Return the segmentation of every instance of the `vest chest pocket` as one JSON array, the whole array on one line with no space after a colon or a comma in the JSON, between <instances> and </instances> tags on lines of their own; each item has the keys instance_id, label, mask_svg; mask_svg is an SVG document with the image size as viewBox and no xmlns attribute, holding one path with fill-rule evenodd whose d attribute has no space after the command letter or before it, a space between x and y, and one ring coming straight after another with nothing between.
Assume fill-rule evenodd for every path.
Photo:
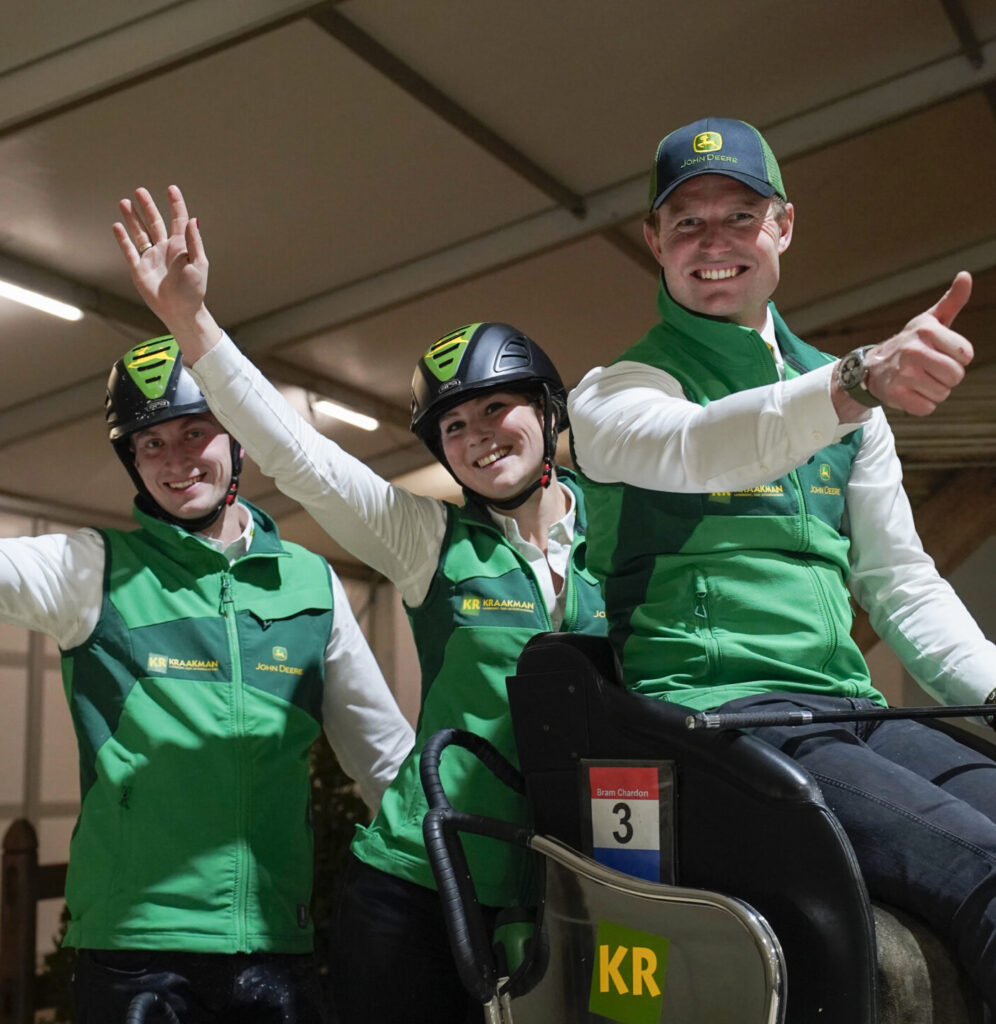
<instances>
[{"instance_id":1,"label":"vest chest pocket","mask_svg":"<svg viewBox=\"0 0 996 1024\"><path fill-rule=\"evenodd\" d=\"M852 443L843 443L830 446L818 452L799 469L797 473L807 511L835 529L839 529L843 518L847 482L849 478L854 452Z\"/></svg>"},{"instance_id":2,"label":"vest chest pocket","mask_svg":"<svg viewBox=\"0 0 996 1024\"><path fill-rule=\"evenodd\" d=\"M331 633L333 617L330 601L326 600L326 607L303 608L281 618L263 618L256 610L236 612L237 631L242 665L242 678L245 683L289 703L300 707L316 720L321 720L321 706L324 683L324 657Z\"/></svg>"}]
</instances>

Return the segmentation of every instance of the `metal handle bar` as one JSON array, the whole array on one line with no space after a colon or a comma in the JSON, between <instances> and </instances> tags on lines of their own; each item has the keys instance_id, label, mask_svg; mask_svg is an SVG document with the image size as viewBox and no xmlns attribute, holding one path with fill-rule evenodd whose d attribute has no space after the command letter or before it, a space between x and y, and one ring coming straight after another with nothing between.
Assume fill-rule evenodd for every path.
<instances>
[{"instance_id":1,"label":"metal handle bar","mask_svg":"<svg viewBox=\"0 0 996 1024\"><path fill-rule=\"evenodd\" d=\"M439 765L443 750L450 745L460 746L473 754L507 787L520 794L525 793L525 782L522 775L491 743L479 736L466 730L447 728L439 731L429 738L420 754L420 777L430 808L441 807L447 808L451 806L439 778Z\"/></svg>"},{"instance_id":2,"label":"metal handle bar","mask_svg":"<svg viewBox=\"0 0 996 1024\"><path fill-rule=\"evenodd\" d=\"M134 996L130 1002L125 1015L125 1024L143 1024L148 1018L158 1016L163 1018L169 1024L179 1024L178 1018L173 1008L169 1003L160 993L153 991L144 991Z\"/></svg>"},{"instance_id":3,"label":"metal handle bar","mask_svg":"<svg viewBox=\"0 0 996 1024\"><path fill-rule=\"evenodd\" d=\"M439 768L443 751L450 745L460 746L474 754L497 778L516 792L523 793L525 789L524 777L486 740L470 732L450 728L442 730L430 737L420 755L420 777L430 808L423 820L423 837L441 899L442 909L458 973L464 986L477 1001L487 1005L496 994L499 977L496 961L458 832L470 832L526 847L531 836L529 830L511 823L455 810L450 804L439 777Z\"/></svg>"},{"instance_id":4,"label":"metal handle bar","mask_svg":"<svg viewBox=\"0 0 996 1024\"><path fill-rule=\"evenodd\" d=\"M899 718L918 719L922 718L977 717L989 718L996 714L996 706L988 704L941 707L875 708L820 712L803 709L787 711L757 712L703 712L688 716L684 722L689 730L727 730L768 726L779 727L796 726L821 723Z\"/></svg>"}]
</instances>

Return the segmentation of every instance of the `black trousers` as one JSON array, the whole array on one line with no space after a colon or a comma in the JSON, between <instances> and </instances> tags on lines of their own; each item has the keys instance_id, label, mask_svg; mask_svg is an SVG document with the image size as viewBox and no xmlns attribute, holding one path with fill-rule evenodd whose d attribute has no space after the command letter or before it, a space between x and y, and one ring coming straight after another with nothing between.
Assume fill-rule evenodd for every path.
<instances>
[{"instance_id":1,"label":"black trousers","mask_svg":"<svg viewBox=\"0 0 996 1024\"><path fill-rule=\"evenodd\" d=\"M313 955L258 953L230 955L151 950L104 950L80 949L73 977L75 1024L123 1024L129 1003L139 992L158 992L171 1006L182 1024L326 1024Z\"/></svg>"},{"instance_id":2,"label":"black trousers","mask_svg":"<svg viewBox=\"0 0 996 1024\"><path fill-rule=\"evenodd\" d=\"M755 736L787 753L811 773L850 839L872 896L922 917L951 946L992 1010L996 1010L996 762L943 733L914 720L888 719L752 729ZM803 709L835 711L875 707L871 701L810 695L769 693L728 702L720 710L770 712Z\"/></svg>"},{"instance_id":3,"label":"black trousers","mask_svg":"<svg viewBox=\"0 0 996 1024\"><path fill-rule=\"evenodd\" d=\"M333 1006L339 1024L478 1024L483 1018L483 1005L472 1000L457 974L437 892L370 867L349 854L338 898L333 927L331 975ZM483 908L489 928L496 911Z\"/></svg>"}]
</instances>

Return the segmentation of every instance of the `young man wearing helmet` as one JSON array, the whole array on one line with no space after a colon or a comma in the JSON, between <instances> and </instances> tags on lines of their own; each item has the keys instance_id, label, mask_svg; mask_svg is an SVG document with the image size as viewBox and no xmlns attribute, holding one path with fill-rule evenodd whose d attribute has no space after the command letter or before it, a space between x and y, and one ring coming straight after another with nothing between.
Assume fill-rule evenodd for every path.
<instances>
[{"instance_id":1,"label":"young man wearing helmet","mask_svg":"<svg viewBox=\"0 0 996 1024\"><path fill-rule=\"evenodd\" d=\"M654 164L645 237L662 270L658 300L661 321L614 363L588 373L570 397L574 448L589 503L590 562L605 579L608 617L627 685L647 695L702 710L845 711L885 705L852 636L852 594L915 679L942 704L992 704L996 651L925 553L915 529L890 428L879 404L924 416L947 398L973 357L972 345L951 326L972 291L968 273L958 274L947 293L894 336L837 360L795 338L770 302L795 221L774 156L756 128L732 119L711 118L682 127L661 140ZM996 1003L996 764L944 734L912 720L894 720L755 729L754 735L790 754L812 774L851 840L872 896L915 913L947 939L993 1008Z\"/></svg>"},{"instance_id":2,"label":"young man wearing helmet","mask_svg":"<svg viewBox=\"0 0 996 1024\"><path fill-rule=\"evenodd\" d=\"M62 650L64 680L80 750L81 811L71 842L66 898L70 916L65 943L78 949L74 981L77 1024L123 1019L131 998L146 990L167 1000L183 1024L224 1018L316 1024L324 1019L313 960L309 909L313 854L308 818L308 748L322 728L370 806L374 809L414 738L356 625L341 585L321 558L280 539L272 519L236 496L242 450L213 417L169 336L131 348L110 372L105 407L110 440L137 487L134 531L108 529L0 540L0 620L52 635Z\"/></svg>"},{"instance_id":3,"label":"young man wearing helmet","mask_svg":"<svg viewBox=\"0 0 996 1024\"><path fill-rule=\"evenodd\" d=\"M125 222L114 229L137 288L151 309L174 331L217 416L241 438L256 461L345 548L396 584L407 607L422 669L422 704L415 747L388 790L373 824L357 832L340 905L333 975L337 1011L344 1023L406 1020L436 1024L480 1017L457 978L421 830L426 805L419 779L419 754L426 739L443 726L466 727L490 740L507 758L516 759L504 683L525 643L539 631L558 630L604 634L601 593L585 565L583 498L570 474L553 466L557 433L566 425L563 383L541 348L514 327L498 323L469 324L438 339L418 361L412 385L412 428L463 487L467 500L459 507L394 487L305 423L222 333L204 305L208 264L196 222L188 219L182 193L170 187L170 230L145 189L120 204ZM460 809L518 821L524 814L522 801L456 748L447 753L442 770L447 792ZM523 898L521 859L475 836L464 840L478 895L485 906L502 907Z\"/></svg>"}]
</instances>

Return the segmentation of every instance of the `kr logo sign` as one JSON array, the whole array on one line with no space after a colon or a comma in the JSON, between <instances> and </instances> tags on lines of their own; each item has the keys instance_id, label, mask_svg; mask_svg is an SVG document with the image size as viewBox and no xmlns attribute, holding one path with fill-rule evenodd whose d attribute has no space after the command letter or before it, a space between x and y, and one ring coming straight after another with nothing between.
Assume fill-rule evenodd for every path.
<instances>
[{"instance_id":1,"label":"kr logo sign","mask_svg":"<svg viewBox=\"0 0 996 1024\"><path fill-rule=\"evenodd\" d=\"M659 1024L666 972L669 940L660 936L627 928L607 921L599 921L595 946L595 959L589 1005L589 1011L623 1024Z\"/></svg>"}]
</instances>

